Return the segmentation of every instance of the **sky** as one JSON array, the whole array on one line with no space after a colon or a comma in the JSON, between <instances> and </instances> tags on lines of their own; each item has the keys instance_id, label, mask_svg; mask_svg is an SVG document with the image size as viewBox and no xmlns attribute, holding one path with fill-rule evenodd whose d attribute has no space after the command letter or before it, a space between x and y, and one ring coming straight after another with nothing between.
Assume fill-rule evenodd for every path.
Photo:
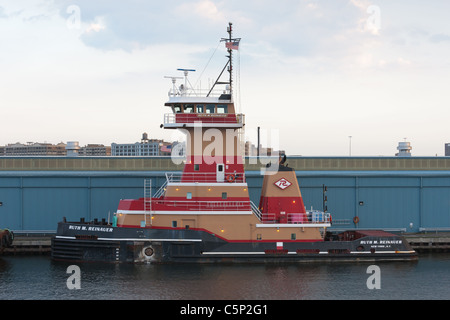
<instances>
[{"instance_id":1,"label":"sky","mask_svg":"<svg viewBox=\"0 0 450 320\"><path fill-rule=\"evenodd\" d=\"M172 130L161 129L160 125L169 109L164 106L172 83L164 76L182 76L177 68L196 69L189 76L190 82L205 87L216 78L226 61L226 51L220 39L227 36L228 21L233 23L234 36L241 38L240 49L234 52L235 82L235 99L239 109L246 117L246 137L256 144L256 127L272 146L285 150L288 155L323 156L395 156L399 141L411 142L413 156L444 156L444 143L450 142L450 2L445 0L420 1L416 0L238 0L149 1L139 0L120 1L114 0L0 0L0 145L19 142L43 142L54 143L76 141L82 146L89 144L133 143L141 140L142 132L147 132L150 138L177 140L181 136Z\"/></svg>"}]
</instances>

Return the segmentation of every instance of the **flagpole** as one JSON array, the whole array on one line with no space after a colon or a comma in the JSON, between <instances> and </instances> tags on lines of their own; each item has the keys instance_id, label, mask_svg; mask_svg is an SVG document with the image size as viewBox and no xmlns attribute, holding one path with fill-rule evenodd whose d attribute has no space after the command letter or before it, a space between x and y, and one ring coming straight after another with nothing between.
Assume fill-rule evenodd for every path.
<instances>
[{"instance_id":1,"label":"flagpole","mask_svg":"<svg viewBox=\"0 0 450 320\"><path fill-rule=\"evenodd\" d=\"M208 93L207 98L211 93L216 84L227 84L229 85L230 95L232 98L232 74L233 70L232 61L232 50L238 50L240 38L234 39L232 37L232 24L230 21L227 30L228 34L229 32L229 37L227 38L222 38L220 42L225 41L226 49L227 47L228 56L228 60L224 67L222 71ZM229 77L229 81L227 82L220 82L219 80L227 67L228 66Z\"/></svg>"}]
</instances>

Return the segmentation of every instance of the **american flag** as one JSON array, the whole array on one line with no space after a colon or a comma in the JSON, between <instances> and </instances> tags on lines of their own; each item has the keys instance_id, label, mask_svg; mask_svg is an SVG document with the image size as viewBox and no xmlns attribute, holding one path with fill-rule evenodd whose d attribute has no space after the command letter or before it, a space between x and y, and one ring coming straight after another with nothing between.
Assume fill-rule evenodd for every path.
<instances>
[{"instance_id":1,"label":"american flag","mask_svg":"<svg viewBox=\"0 0 450 320\"><path fill-rule=\"evenodd\" d=\"M171 152L171 147L173 146L169 145L163 145L161 148L161 152Z\"/></svg>"},{"instance_id":2,"label":"american flag","mask_svg":"<svg viewBox=\"0 0 450 320\"><path fill-rule=\"evenodd\" d=\"M226 42L226 47L227 49L238 50L239 48L239 40L234 40L236 41Z\"/></svg>"}]
</instances>

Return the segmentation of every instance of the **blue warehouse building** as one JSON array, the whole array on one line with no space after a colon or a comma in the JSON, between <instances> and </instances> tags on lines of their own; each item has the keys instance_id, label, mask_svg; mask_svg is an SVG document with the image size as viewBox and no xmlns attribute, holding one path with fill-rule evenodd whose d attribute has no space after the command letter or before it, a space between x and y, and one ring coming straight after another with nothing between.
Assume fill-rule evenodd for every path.
<instances>
[{"instance_id":1,"label":"blue warehouse building","mask_svg":"<svg viewBox=\"0 0 450 320\"><path fill-rule=\"evenodd\" d=\"M450 158L439 157L292 157L287 160L288 165L296 170L305 206L309 209L323 210L325 205L333 220L332 230L355 229L381 229L411 233L430 230L450 231ZM0 157L0 228L8 228L17 232L53 233L57 224L64 216L68 221L102 219L111 219L120 199L144 197L144 179L151 179L153 195L166 180L166 172L181 171L184 165L174 163L169 157ZM246 158L246 175L251 199L255 204L259 203L262 180L260 169L263 165L254 159Z\"/></svg>"}]
</instances>

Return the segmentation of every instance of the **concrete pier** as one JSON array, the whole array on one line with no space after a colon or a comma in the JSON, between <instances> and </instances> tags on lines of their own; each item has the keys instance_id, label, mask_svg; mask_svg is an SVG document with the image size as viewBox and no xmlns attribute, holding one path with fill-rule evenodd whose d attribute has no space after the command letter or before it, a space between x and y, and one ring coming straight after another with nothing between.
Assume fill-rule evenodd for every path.
<instances>
[{"instance_id":1,"label":"concrete pier","mask_svg":"<svg viewBox=\"0 0 450 320\"><path fill-rule=\"evenodd\" d=\"M13 242L11 247L3 248L0 249L0 255L8 255L31 254L49 254L51 249L51 236L47 235L15 235Z\"/></svg>"},{"instance_id":2,"label":"concrete pier","mask_svg":"<svg viewBox=\"0 0 450 320\"><path fill-rule=\"evenodd\" d=\"M415 250L419 253L438 252L450 252L450 232L426 232L424 233L412 234L405 236L407 240L413 248Z\"/></svg>"}]
</instances>

